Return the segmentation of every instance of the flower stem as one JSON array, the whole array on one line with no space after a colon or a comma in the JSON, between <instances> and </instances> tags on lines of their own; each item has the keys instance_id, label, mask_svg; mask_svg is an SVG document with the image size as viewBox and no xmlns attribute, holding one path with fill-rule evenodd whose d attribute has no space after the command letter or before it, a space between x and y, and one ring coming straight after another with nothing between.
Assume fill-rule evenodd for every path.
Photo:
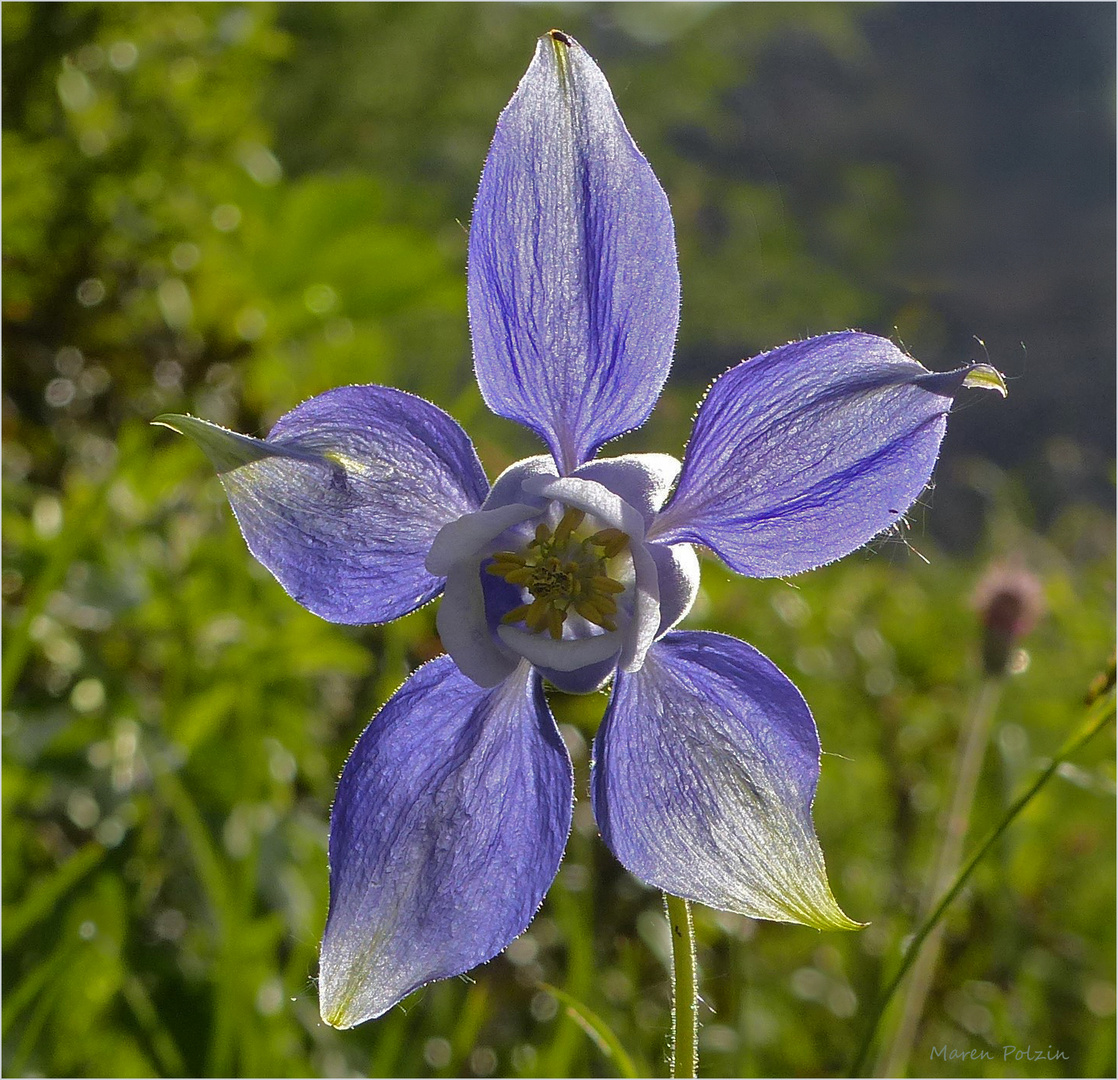
<instances>
[{"instance_id":1,"label":"flower stem","mask_svg":"<svg viewBox=\"0 0 1118 1080\"><path fill-rule=\"evenodd\" d=\"M671 1077L676 1078L696 1078L698 1058L697 1035L697 1010L698 992L696 959L691 909L689 900L665 894L666 909L671 933L672 977L673 1000L672 1011Z\"/></svg>"},{"instance_id":2,"label":"flower stem","mask_svg":"<svg viewBox=\"0 0 1118 1080\"><path fill-rule=\"evenodd\" d=\"M1001 820L962 868L954 882L913 937L896 973L881 995L873 1011L873 1017L863 1037L859 1051L848 1074L852 1077L862 1076L864 1064L871 1049L883 1015L897 989L909 971L924 942L940 921L949 906L963 888L977 866L1018 816L1056 772L1060 765L1090 741L1115 715L1114 695L1108 694L1093 699L1085 722L1064 745L1031 785L1009 808Z\"/></svg>"}]
</instances>

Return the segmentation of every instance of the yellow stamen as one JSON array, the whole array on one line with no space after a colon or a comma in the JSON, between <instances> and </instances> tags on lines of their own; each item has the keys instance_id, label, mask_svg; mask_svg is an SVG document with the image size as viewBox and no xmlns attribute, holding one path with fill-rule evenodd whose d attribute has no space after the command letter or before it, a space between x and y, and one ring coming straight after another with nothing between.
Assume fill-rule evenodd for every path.
<instances>
[{"instance_id":1,"label":"yellow stamen","mask_svg":"<svg viewBox=\"0 0 1118 1080\"><path fill-rule=\"evenodd\" d=\"M574 605L576 612L589 621L608 630L616 630L616 624L611 616L616 612L603 611L598 602L580 601Z\"/></svg>"},{"instance_id":2,"label":"yellow stamen","mask_svg":"<svg viewBox=\"0 0 1118 1080\"><path fill-rule=\"evenodd\" d=\"M594 595L591 599L594 604L603 614L610 615L615 614L617 610L616 602L611 597L600 595Z\"/></svg>"},{"instance_id":3,"label":"yellow stamen","mask_svg":"<svg viewBox=\"0 0 1118 1080\"><path fill-rule=\"evenodd\" d=\"M502 623L509 624L523 621L526 617L532 605L524 604L506 613L502 618Z\"/></svg>"},{"instance_id":4,"label":"yellow stamen","mask_svg":"<svg viewBox=\"0 0 1118 1080\"><path fill-rule=\"evenodd\" d=\"M575 535L587 516L582 509L567 507L553 531L544 521L537 525L532 539L522 551L498 551L485 570L531 593L531 601L516 607L501 618L504 624L523 623L531 633L542 633L545 629L554 640L561 640L566 617L572 611L598 626L611 631L616 629L614 618L618 609L614 597L626 591L625 585L609 576L608 562L628 546L630 537L617 528L608 528L580 538Z\"/></svg>"},{"instance_id":5,"label":"yellow stamen","mask_svg":"<svg viewBox=\"0 0 1118 1080\"><path fill-rule=\"evenodd\" d=\"M561 639L562 635L562 629L566 615L566 611L561 611L557 608L551 607L548 613L548 629L551 637L555 640Z\"/></svg>"},{"instance_id":6,"label":"yellow stamen","mask_svg":"<svg viewBox=\"0 0 1118 1080\"><path fill-rule=\"evenodd\" d=\"M546 600L537 598L531 604L524 620L530 630L537 633L543 630L547 623L548 617L549 604Z\"/></svg>"},{"instance_id":7,"label":"yellow stamen","mask_svg":"<svg viewBox=\"0 0 1118 1080\"><path fill-rule=\"evenodd\" d=\"M575 602L573 606L575 611L584 618L597 624L604 614L596 605L593 601L585 600L580 600Z\"/></svg>"},{"instance_id":8,"label":"yellow stamen","mask_svg":"<svg viewBox=\"0 0 1118 1080\"><path fill-rule=\"evenodd\" d=\"M496 560L485 568L488 573L501 577L524 570L526 567L524 563L513 563L500 560Z\"/></svg>"},{"instance_id":9,"label":"yellow stamen","mask_svg":"<svg viewBox=\"0 0 1118 1080\"><path fill-rule=\"evenodd\" d=\"M607 528L596 533L588 538L588 543L603 548L606 559L614 557L627 547L630 538L619 529Z\"/></svg>"},{"instance_id":10,"label":"yellow stamen","mask_svg":"<svg viewBox=\"0 0 1118 1080\"><path fill-rule=\"evenodd\" d=\"M556 528L554 535L554 545L559 546L565 546L569 541L572 533L581 523L585 517L585 512L576 508L568 508Z\"/></svg>"}]
</instances>

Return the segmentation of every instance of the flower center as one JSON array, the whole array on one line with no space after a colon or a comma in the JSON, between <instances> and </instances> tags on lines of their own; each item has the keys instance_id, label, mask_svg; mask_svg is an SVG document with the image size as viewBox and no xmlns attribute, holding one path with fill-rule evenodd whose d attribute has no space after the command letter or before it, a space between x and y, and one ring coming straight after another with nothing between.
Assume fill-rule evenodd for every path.
<instances>
[{"instance_id":1,"label":"flower center","mask_svg":"<svg viewBox=\"0 0 1118 1080\"><path fill-rule=\"evenodd\" d=\"M505 623L523 623L533 633L548 631L553 639L560 640L564 623L572 610L590 622L608 631L617 630L613 616L618 612L615 596L625 590L625 586L608 574L608 563L629 545L629 536L617 528L607 528L583 537L575 533L587 515L581 510L569 507L553 531L544 522L538 525L533 538L521 552L501 551L494 553L492 562L486 568L488 572L528 591L534 599L509 611L501 620Z\"/></svg>"}]
</instances>

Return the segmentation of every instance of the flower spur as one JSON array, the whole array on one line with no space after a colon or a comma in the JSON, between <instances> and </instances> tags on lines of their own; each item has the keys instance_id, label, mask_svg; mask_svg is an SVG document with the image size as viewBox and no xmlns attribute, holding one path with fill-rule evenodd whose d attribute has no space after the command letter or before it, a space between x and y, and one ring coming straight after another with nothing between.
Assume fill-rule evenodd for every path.
<instances>
[{"instance_id":1,"label":"flower spur","mask_svg":"<svg viewBox=\"0 0 1118 1080\"><path fill-rule=\"evenodd\" d=\"M613 684L594 745L590 796L602 838L626 869L653 887L721 909L824 928L852 928L831 894L810 813L821 757L813 716L795 686L755 648L724 634L673 630L693 604L700 576L694 545L706 546L739 574L780 578L822 565L854 550L899 520L930 480L953 397L965 385L1005 390L999 375L984 364L935 375L880 337L845 331L783 346L734 367L714 382L700 407L682 462L661 453L595 459L603 444L645 422L668 374L678 321L679 288L672 218L664 192L628 134L602 73L575 41L554 30L539 41L534 59L500 119L484 169L470 230L468 296L476 375L489 408L536 431L549 452L511 465L490 487L466 433L447 414L420 398L382 386L346 386L312 398L281 418L262 441L187 416L159 418L197 441L215 464L251 552L301 605L339 623L380 623L400 616L443 594L436 622L447 653L417 669L369 724L343 770L329 828L330 908L321 952L321 1015L340 1028L377 1016L428 981L457 975L495 956L527 927L557 872L571 825L574 775L542 685L582 694Z\"/></svg>"}]
</instances>

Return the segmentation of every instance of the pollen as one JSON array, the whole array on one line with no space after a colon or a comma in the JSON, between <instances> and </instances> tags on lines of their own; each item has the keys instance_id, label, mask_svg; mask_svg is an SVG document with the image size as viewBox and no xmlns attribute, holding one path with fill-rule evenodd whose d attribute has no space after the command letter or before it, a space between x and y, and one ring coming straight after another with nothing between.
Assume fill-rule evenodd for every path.
<instances>
[{"instance_id":1,"label":"pollen","mask_svg":"<svg viewBox=\"0 0 1118 1080\"><path fill-rule=\"evenodd\" d=\"M498 551L486 571L530 592L532 600L509 611L502 619L505 624L522 623L533 633L548 632L554 640L561 639L564 622L572 611L608 631L616 630L617 597L626 587L609 575L609 562L628 547L629 537L622 530L607 528L582 537L578 532L586 517L582 509L568 508L553 530L543 522L537 526L534 537L521 552Z\"/></svg>"}]
</instances>

